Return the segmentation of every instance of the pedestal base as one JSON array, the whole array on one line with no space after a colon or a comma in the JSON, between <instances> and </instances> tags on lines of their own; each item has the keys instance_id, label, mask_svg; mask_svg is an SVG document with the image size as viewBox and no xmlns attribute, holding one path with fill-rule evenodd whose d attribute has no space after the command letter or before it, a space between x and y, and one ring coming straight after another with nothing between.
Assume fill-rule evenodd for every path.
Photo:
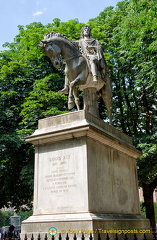
<instances>
[{"instance_id":1,"label":"pedestal base","mask_svg":"<svg viewBox=\"0 0 157 240\"><path fill-rule=\"evenodd\" d=\"M110 234L114 234L116 230L119 231L125 230L132 231L149 230L149 221L140 215L136 165L136 158L141 154L132 145L132 139L106 123L85 111L76 112L40 120L38 130L31 136L26 139L36 146L35 161L34 205L33 216L22 223L22 234L42 233L43 234L48 233L50 227L54 227L59 232L63 233L67 232L72 233L77 232L79 239L82 231L86 234L93 233L95 237L98 232L105 234L105 231L111 231ZM142 239L143 235L139 233L139 237Z\"/></svg>"},{"instance_id":2,"label":"pedestal base","mask_svg":"<svg viewBox=\"0 0 157 240\"><path fill-rule=\"evenodd\" d=\"M37 238L39 233L42 239L44 239L46 233L49 235L48 238L51 238L48 233L49 229L53 227L57 229L57 233L56 238L60 232L65 240L67 232L72 240L75 232L78 239L82 239L81 238L83 232L87 239L91 233L95 240L100 232L102 239L105 239L108 233L110 238L113 240L117 232L119 239L124 239L124 234L127 234L127 236L132 235L131 240L133 240L133 234L137 235L138 239L143 239L144 234L146 233L147 239L151 239L151 234L149 221L145 218L140 215L132 215L122 214L124 215L116 214L104 214L84 213L76 214L67 214L51 215L47 215L33 216L23 222L22 227L22 234L27 233L28 238L31 238L33 232L34 237Z\"/></svg>"}]
</instances>

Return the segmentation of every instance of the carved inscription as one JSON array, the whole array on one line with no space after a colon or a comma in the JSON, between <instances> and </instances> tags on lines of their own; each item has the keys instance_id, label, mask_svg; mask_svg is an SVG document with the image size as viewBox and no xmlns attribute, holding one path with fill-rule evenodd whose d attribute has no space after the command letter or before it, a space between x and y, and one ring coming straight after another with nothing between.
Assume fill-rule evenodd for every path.
<instances>
[{"instance_id":1,"label":"carved inscription","mask_svg":"<svg viewBox=\"0 0 157 240\"><path fill-rule=\"evenodd\" d=\"M75 175L75 169L71 170L70 163L71 165L71 157L70 155L66 155L64 156L50 157L48 160L48 164L49 168L47 172L48 174L44 176L44 181L45 183L43 189L49 191L54 194L61 195L64 193L68 192L73 189L77 187L77 185Z\"/></svg>"}]
</instances>

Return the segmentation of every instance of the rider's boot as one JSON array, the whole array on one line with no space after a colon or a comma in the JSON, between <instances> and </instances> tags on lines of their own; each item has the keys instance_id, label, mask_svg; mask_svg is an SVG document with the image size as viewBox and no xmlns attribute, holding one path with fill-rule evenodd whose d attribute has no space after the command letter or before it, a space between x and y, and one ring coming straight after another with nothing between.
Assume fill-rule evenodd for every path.
<instances>
[{"instance_id":1,"label":"rider's boot","mask_svg":"<svg viewBox=\"0 0 157 240\"><path fill-rule=\"evenodd\" d=\"M68 85L64 85L66 86L61 90L58 91L58 93L63 94L68 94L69 92L69 86Z\"/></svg>"}]
</instances>

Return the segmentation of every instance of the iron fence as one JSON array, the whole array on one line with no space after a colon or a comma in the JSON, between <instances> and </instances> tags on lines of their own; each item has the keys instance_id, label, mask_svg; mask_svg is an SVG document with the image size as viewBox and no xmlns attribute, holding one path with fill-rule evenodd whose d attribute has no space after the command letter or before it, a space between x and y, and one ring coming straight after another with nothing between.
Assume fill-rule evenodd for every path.
<instances>
[{"instance_id":1,"label":"iron fence","mask_svg":"<svg viewBox=\"0 0 157 240\"><path fill-rule=\"evenodd\" d=\"M28 238L26 233L22 239L20 236L20 234L16 235L17 234L12 234L14 235L10 237L5 233L6 234L2 234L0 240L72 240L70 239L76 240L80 239L83 240L93 240L95 239L93 235L91 233L88 237L84 235L84 233L81 234L81 237L78 238L78 237L75 232L74 235L72 237L67 233L65 237L62 236L60 232L58 235L59 236L51 236L51 239L46 233L45 235L42 239L40 234L35 238L33 234L32 233L31 238ZM96 238L98 240L134 240L138 240L139 238L139 236L136 234L125 234L122 236L118 235L117 233L113 236L114 235L110 236L107 232L107 234L102 234L102 236L99 232ZM151 234L151 239L149 233L149 237L145 234L143 234L142 238L141 236L140 239L145 240L157 240L157 234L156 232Z\"/></svg>"}]
</instances>

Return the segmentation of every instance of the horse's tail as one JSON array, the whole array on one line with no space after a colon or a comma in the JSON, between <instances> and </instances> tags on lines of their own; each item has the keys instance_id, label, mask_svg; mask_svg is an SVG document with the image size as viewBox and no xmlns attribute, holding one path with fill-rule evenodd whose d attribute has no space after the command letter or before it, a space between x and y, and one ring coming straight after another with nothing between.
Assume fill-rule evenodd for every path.
<instances>
[{"instance_id":1,"label":"horse's tail","mask_svg":"<svg viewBox=\"0 0 157 240\"><path fill-rule=\"evenodd\" d=\"M112 91L111 82L108 76L106 74L105 79L105 83L106 83L101 90L102 91L101 95L105 104L107 111L110 123L112 126Z\"/></svg>"}]
</instances>

